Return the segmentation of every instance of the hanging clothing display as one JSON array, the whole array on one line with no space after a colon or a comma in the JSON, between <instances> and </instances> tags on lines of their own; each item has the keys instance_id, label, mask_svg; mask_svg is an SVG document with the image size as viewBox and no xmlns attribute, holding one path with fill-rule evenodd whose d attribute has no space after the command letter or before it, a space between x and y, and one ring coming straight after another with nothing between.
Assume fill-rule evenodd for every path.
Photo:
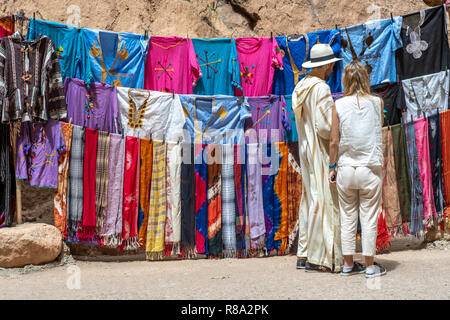
<instances>
[{"instance_id":1,"label":"hanging clothing display","mask_svg":"<svg viewBox=\"0 0 450 320\"><path fill-rule=\"evenodd\" d=\"M299 151L298 142L287 142L288 150L288 156L287 179L287 190L288 198L287 196L288 236L288 243L287 252L290 252L291 247L295 245L294 241L298 233L298 223L300 204L302 193L302 179L299 158Z\"/></svg>"},{"instance_id":2,"label":"hanging clothing display","mask_svg":"<svg viewBox=\"0 0 450 320\"><path fill-rule=\"evenodd\" d=\"M15 24L14 17L12 16L6 16L1 18L0 19L0 39L9 36L13 34L15 29Z\"/></svg>"},{"instance_id":3,"label":"hanging clothing display","mask_svg":"<svg viewBox=\"0 0 450 320\"><path fill-rule=\"evenodd\" d=\"M68 77L84 79L85 66L89 66L89 59L82 40L79 28L59 23L34 19L30 19L29 27L28 28L26 38L28 41L36 39L40 37L40 35L45 35L51 39L54 52L55 52L60 64L63 80Z\"/></svg>"},{"instance_id":4,"label":"hanging clothing display","mask_svg":"<svg viewBox=\"0 0 450 320\"><path fill-rule=\"evenodd\" d=\"M81 36L85 47L85 51L90 63L84 63L85 69L81 74L85 77L81 79L89 83L92 80L96 82L102 82L119 87L122 86L134 88L144 88L144 66L149 39L145 39L144 35L140 35L129 33L118 33L109 31L93 30L81 28Z\"/></svg>"},{"instance_id":5,"label":"hanging clothing display","mask_svg":"<svg viewBox=\"0 0 450 320\"><path fill-rule=\"evenodd\" d=\"M20 135L17 139L17 151L16 174L16 179L23 179L32 186L58 188L58 161L60 152L65 150L64 136L62 131L61 122L51 119L46 123L21 122Z\"/></svg>"},{"instance_id":6,"label":"hanging clothing display","mask_svg":"<svg viewBox=\"0 0 450 320\"><path fill-rule=\"evenodd\" d=\"M110 136L108 132L98 131L98 137L96 157L95 187L95 191L96 221L96 234L101 234L103 229L106 211L108 184L109 156L110 142Z\"/></svg>"},{"instance_id":7,"label":"hanging clothing display","mask_svg":"<svg viewBox=\"0 0 450 320\"><path fill-rule=\"evenodd\" d=\"M393 145L394 157L396 176L397 174L397 186L403 225L403 232L408 235L409 231L408 222L411 221L411 187L410 172L406 142L405 127L404 129L403 123L391 126Z\"/></svg>"},{"instance_id":8,"label":"hanging clothing display","mask_svg":"<svg viewBox=\"0 0 450 320\"><path fill-rule=\"evenodd\" d=\"M402 88L401 83L392 83L388 82L386 83L382 83L371 87L372 94L373 94L383 99L384 105L384 126L399 124L402 118L402 112L406 105Z\"/></svg>"},{"instance_id":9,"label":"hanging clothing display","mask_svg":"<svg viewBox=\"0 0 450 320\"><path fill-rule=\"evenodd\" d=\"M242 89L235 88L235 96L263 96L271 94L275 67L283 70L283 62L280 48L274 38L266 38L260 37L258 38L237 38L235 39L239 62L241 85Z\"/></svg>"},{"instance_id":10,"label":"hanging clothing display","mask_svg":"<svg viewBox=\"0 0 450 320\"><path fill-rule=\"evenodd\" d=\"M246 194L247 186L246 161L247 157L245 152L246 150L245 145L237 144L234 147L234 161L233 165L234 169L234 184L231 188L235 190L235 201L236 205L235 212L235 222L236 254L238 258L246 257L249 249L250 249L248 217L247 200ZM232 248L234 238L233 236L230 243ZM223 174L224 179L226 179L226 174ZM225 207L224 212L224 216L227 210ZM224 164L224 166L229 166L229 164ZM224 186L223 189L227 189ZM232 199L231 195L230 199Z\"/></svg>"},{"instance_id":11,"label":"hanging clothing display","mask_svg":"<svg viewBox=\"0 0 450 320\"><path fill-rule=\"evenodd\" d=\"M125 135L145 138L149 138L151 135L155 138L163 140L163 135L166 135L166 141L177 141L180 136L183 137L183 127L185 123L185 116L181 105L179 96L161 92L121 87L117 89L117 97L120 121Z\"/></svg>"},{"instance_id":12,"label":"hanging clothing display","mask_svg":"<svg viewBox=\"0 0 450 320\"><path fill-rule=\"evenodd\" d=\"M437 73L446 69L448 64L448 50L446 18L445 6L440 6L405 15L402 18L401 38L404 46L396 52L397 71L401 80Z\"/></svg>"},{"instance_id":13,"label":"hanging clothing display","mask_svg":"<svg viewBox=\"0 0 450 320\"><path fill-rule=\"evenodd\" d=\"M302 68L302 64L310 59L310 51L313 45L318 43L329 44L331 47L335 56L340 58L341 46L341 30L322 30L304 34L298 34L286 36L277 36L275 38L280 48L283 59L283 70L276 69L274 76L273 93L279 95L291 95L296 85L310 70ZM341 62L336 62L332 73L327 83L330 87L332 92L338 92L342 91L341 81L343 68Z\"/></svg>"},{"instance_id":14,"label":"hanging clothing display","mask_svg":"<svg viewBox=\"0 0 450 320\"><path fill-rule=\"evenodd\" d=\"M180 99L186 118L186 127L195 143L199 144L209 142L215 139L217 143L225 134L228 141L239 143L244 141L244 128L245 120L251 117L248 103L246 98L225 96L220 95L213 96L180 95Z\"/></svg>"},{"instance_id":15,"label":"hanging clothing display","mask_svg":"<svg viewBox=\"0 0 450 320\"><path fill-rule=\"evenodd\" d=\"M15 186L14 169L11 157L10 146L10 125L0 124L0 196L0 228L11 226L13 220L14 214Z\"/></svg>"},{"instance_id":16,"label":"hanging clothing display","mask_svg":"<svg viewBox=\"0 0 450 320\"><path fill-rule=\"evenodd\" d=\"M7 96L0 102L1 122L6 122L18 120L43 120L65 118L67 113L61 71L57 55L53 50L51 38L41 35L38 39L27 42L19 31L10 36L3 38L0 42L0 92Z\"/></svg>"},{"instance_id":17,"label":"hanging clothing display","mask_svg":"<svg viewBox=\"0 0 450 320\"><path fill-rule=\"evenodd\" d=\"M400 34L402 23L402 17L395 17L392 19L376 20L342 29L341 42L342 49L341 54L343 59L344 67L351 62L358 60L365 66L370 78L371 85L376 85L387 80L391 82L397 82L395 62L395 51L403 46Z\"/></svg>"},{"instance_id":18,"label":"hanging clothing display","mask_svg":"<svg viewBox=\"0 0 450 320\"><path fill-rule=\"evenodd\" d=\"M114 133L119 133L121 129L120 122L118 118L118 111L116 87L112 87L105 83L94 82L87 84L78 79L67 78L64 85L67 107L67 119L72 119L73 124L92 129L96 129L107 132Z\"/></svg>"},{"instance_id":19,"label":"hanging clothing display","mask_svg":"<svg viewBox=\"0 0 450 320\"><path fill-rule=\"evenodd\" d=\"M248 101L252 115L251 119L246 120L245 128L247 134L251 140L253 136L250 131L255 129L258 140L253 142L268 143L285 142L285 130L291 125L290 118L288 114L285 101L283 96L269 95L271 96L255 97L249 97Z\"/></svg>"},{"instance_id":20,"label":"hanging clothing display","mask_svg":"<svg viewBox=\"0 0 450 320\"><path fill-rule=\"evenodd\" d=\"M116 247L121 244L120 235L122 232L123 220L122 222L123 204L124 177L125 161L125 150L126 140L123 136L116 134L110 134L110 142L108 162L108 175L107 202L102 234L102 239L103 245L110 247Z\"/></svg>"},{"instance_id":21,"label":"hanging clothing display","mask_svg":"<svg viewBox=\"0 0 450 320\"><path fill-rule=\"evenodd\" d=\"M62 131L64 138L65 150L61 151L59 155L58 162L58 186L55 191L54 204L54 221L55 227L59 229L65 241L67 238L67 217L68 195L68 174L70 154L71 149L72 135L73 125L65 122L61 122Z\"/></svg>"},{"instance_id":22,"label":"hanging clothing display","mask_svg":"<svg viewBox=\"0 0 450 320\"><path fill-rule=\"evenodd\" d=\"M150 40L145 68L145 89L180 94L193 94L193 88L196 84L198 80L202 75L200 66L197 60L193 45L191 39L176 37L161 37L153 36Z\"/></svg>"},{"instance_id":23,"label":"hanging clothing display","mask_svg":"<svg viewBox=\"0 0 450 320\"><path fill-rule=\"evenodd\" d=\"M181 231L181 190L180 186L181 182L181 177L182 147L180 143L171 142L167 142L166 173L167 206L167 212L165 226L165 255L172 255L180 253Z\"/></svg>"},{"instance_id":24,"label":"hanging clothing display","mask_svg":"<svg viewBox=\"0 0 450 320\"><path fill-rule=\"evenodd\" d=\"M182 148L183 160L181 164L181 251L180 256L188 259L195 258L196 248L196 189L195 191L196 183L196 175L194 159L194 144L188 143L183 143Z\"/></svg>"},{"instance_id":25,"label":"hanging clothing display","mask_svg":"<svg viewBox=\"0 0 450 320\"><path fill-rule=\"evenodd\" d=\"M149 209L149 201L151 182L152 173L153 155L153 144L151 140L142 138L139 139L140 143L140 177L139 206L138 227L139 233L138 242L140 247L145 247L147 232Z\"/></svg>"},{"instance_id":26,"label":"hanging clothing display","mask_svg":"<svg viewBox=\"0 0 450 320\"><path fill-rule=\"evenodd\" d=\"M192 39L192 41L198 62L201 70L202 76L197 82L193 89L194 94L205 95L216 95L220 94L233 96L234 92L234 86L241 89L240 82L240 73L238 56L234 39L222 38L215 39L209 38L200 38L198 39Z\"/></svg>"},{"instance_id":27,"label":"hanging clothing display","mask_svg":"<svg viewBox=\"0 0 450 320\"><path fill-rule=\"evenodd\" d=\"M394 155L392 132L389 127L384 127L382 130L383 164L382 200L382 208L384 213L389 234L395 235L402 230L402 217L400 209L400 203L399 199Z\"/></svg>"},{"instance_id":28,"label":"hanging clothing display","mask_svg":"<svg viewBox=\"0 0 450 320\"><path fill-rule=\"evenodd\" d=\"M234 145L230 144L222 145L221 174L221 201L222 218L221 222L222 228L222 234L223 252L225 258L236 258L237 242L237 235L242 229L236 230L237 217L240 215L235 212L237 208L234 171Z\"/></svg>"},{"instance_id":29,"label":"hanging clothing display","mask_svg":"<svg viewBox=\"0 0 450 320\"><path fill-rule=\"evenodd\" d=\"M407 107L406 112L408 121L410 121L411 116L415 119L423 116L423 112L427 116L437 112L437 109L444 111L448 109L449 83L449 75L448 71L444 71L435 74L431 74L410 79L404 80L402 82Z\"/></svg>"},{"instance_id":30,"label":"hanging clothing display","mask_svg":"<svg viewBox=\"0 0 450 320\"><path fill-rule=\"evenodd\" d=\"M146 260L159 260L163 259L164 255L165 225L167 210L166 177L166 168L167 146L163 141L153 140L153 158L150 197L150 207L147 231L146 256Z\"/></svg>"},{"instance_id":31,"label":"hanging clothing display","mask_svg":"<svg viewBox=\"0 0 450 320\"><path fill-rule=\"evenodd\" d=\"M196 216L195 220L196 226L196 253L208 255L208 168L207 163L202 159L205 152L207 145L200 144L196 144L195 147L194 159L195 163L195 208Z\"/></svg>"},{"instance_id":32,"label":"hanging clothing display","mask_svg":"<svg viewBox=\"0 0 450 320\"><path fill-rule=\"evenodd\" d=\"M138 229L137 231L138 223L139 191L140 171L140 153L139 140L134 137L126 137L125 152L125 162L123 184L123 199L122 222L122 245L127 249L136 249L138 246Z\"/></svg>"},{"instance_id":33,"label":"hanging clothing display","mask_svg":"<svg viewBox=\"0 0 450 320\"><path fill-rule=\"evenodd\" d=\"M83 210L83 173L84 169L85 129L82 127L74 125L72 132L72 138L70 154L68 178L68 188L67 192L68 196L67 220L68 232L68 239L72 241L76 241L76 235L77 231L81 226Z\"/></svg>"},{"instance_id":34,"label":"hanging clothing display","mask_svg":"<svg viewBox=\"0 0 450 320\"><path fill-rule=\"evenodd\" d=\"M295 113L292 108L292 95L286 95L284 96L286 107L286 111L289 117L289 122L285 121L284 125L286 129L285 134L285 140L288 142L298 142L298 134L295 119Z\"/></svg>"},{"instance_id":35,"label":"hanging clothing display","mask_svg":"<svg viewBox=\"0 0 450 320\"><path fill-rule=\"evenodd\" d=\"M223 244L222 239L222 174L222 147L218 144L208 144L206 150L208 156L207 169L208 173L207 182L208 189L207 190L207 200L208 204L207 208L208 222L208 254L212 256L221 256Z\"/></svg>"}]
</instances>

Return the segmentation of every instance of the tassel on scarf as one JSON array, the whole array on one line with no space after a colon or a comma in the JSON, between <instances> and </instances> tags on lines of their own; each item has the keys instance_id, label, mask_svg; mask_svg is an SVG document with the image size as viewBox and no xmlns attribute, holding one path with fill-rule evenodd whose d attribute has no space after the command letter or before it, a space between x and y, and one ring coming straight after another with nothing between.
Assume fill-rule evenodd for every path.
<instances>
[{"instance_id":1,"label":"tassel on scarf","mask_svg":"<svg viewBox=\"0 0 450 320\"><path fill-rule=\"evenodd\" d=\"M195 244L194 246L181 246L181 249L179 254L179 258L186 259L193 259L197 258L196 248Z\"/></svg>"},{"instance_id":2,"label":"tassel on scarf","mask_svg":"<svg viewBox=\"0 0 450 320\"><path fill-rule=\"evenodd\" d=\"M164 251L161 251L157 252L146 252L146 260L154 261L159 260L163 260L164 258Z\"/></svg>"},{"instance_id":3,"label":"tassel on scarf","mask_svg":"<svg viewBox=\"0 0 450 320\"><path fill-rule=\"evenodd\" d=\"M226 258L236 258L237 252L236 250L223 250L223 257Z\"/></svg>"}]
</instances>

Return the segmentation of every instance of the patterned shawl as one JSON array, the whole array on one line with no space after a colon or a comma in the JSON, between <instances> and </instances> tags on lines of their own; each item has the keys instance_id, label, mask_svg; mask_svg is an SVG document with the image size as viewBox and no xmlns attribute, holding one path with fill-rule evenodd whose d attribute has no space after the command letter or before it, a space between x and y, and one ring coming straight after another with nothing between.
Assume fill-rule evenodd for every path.
<instances>
[{"instance_id":1,"label":"patterned shawl","mask_svg":"<svg viewBox=\"0 0 450 320\"><path fill-rule=\"evenodd\" d=\"M181 182L181 146L179 143L169 142L167 144L166 173L167 207L167 214L165 228L165 256L176 254L180 254L181 230L181 194L180 196L181 188L180 186Z\"/></svg>"},{"instance_id":2,"label":"patterned shawl","mask_svg":"<svg viewBox=\"0 0 450 320\"><path fill-rule=\"evenodd\" d=\"M92 178L96 176L96 156L98 140L98 131L87 128L85 130L85 138L83 170L83 209L82 228L81 232L77 234L77 238L80 240L89 242L94 240L96 221L96 207L95 203L96 197L95 186L97 180Z\"/></svg>"},{"instance_id":3,"label":"patterned shawl","mask_svg":"<svg viewBox=\"0 0 450 320\"><path fill-rule=\"evenodd\" d=\"M55 227L58 228L63 236L64 240L67 239L67 215L68 193L67 195L68 187L68 175L70 154L71 146L73 125L65 122L61 122L61 126L64 138L65 150L61 150L58 162L58 186L55 191L54 204L54 219Z\"/></svg>"},{"instance_id":4,"label":"patterned shawl","mask_svg":"<svg viewBox=\"0 0 450 320\"><path fill-rule=\"evenodd\" d=\"M199 254L208 254L208 203L207 199L208 191L208 167L205 161L203 161L203 154L207 145L195 144L195 168L196 174L195 187L195 191L196 233L196 252Z\"/></svg>"},{"instance_id":5,"label":"patterned shawl","mask_svg":"<svg viewBox=\"0 0 450 320\"><path fill-rule=\"evenodd\" d=\"M441 129L442 151L442 159L443 181L444 185L443 189L445 198L445 203L450 205L450 141L449 137L447 133L450 132L450 110L441 113ZM446 230L450 229L450 206L447 206L444 213L444 219L442 229Z\"/></svg>"},{"instance_id":6,"label":"patterned shawl","mask_svg":"<svg viewBox=\"0 0 450 320\"><path fill-rule=\"evenodd\" d=\"M149 210L149 201L151 178L152 174L153 150L153 146L152 142L148 139L140 139L140 188L139 217L138 222L139 234L138 241L140 247L145 248L147 235L147 231Z\"/></svg>"},{"instance_id":7,"label":"patterned shawl","mask_svg":"<svg viewBox=\"0 0 450 320\"><path fill-rule=\"evenodd\" d=\"M106 216L106 208L108 185L109 156L110 142L110 136L108 132L99 131L98 134L97 152L96 161L96 177L95 181L96 201L96 230L97 234L101 234L103 229L105 214Z\"/></svg>"},{"instance_id":8,"label":"patterned shawl","mask_svg":"<svg viewBox=\"0 0 450 320\"><path fill-rule=\"evenodd\" d=\"M240 229L242 229L243 223L241 223L239 214L236 214L236 196L234 174L234 145L230 144L222 146L223 154L223 159L221 171L222 179L222 238L225 258L235 258L236 256L237 243L236 222L240 223ZM241 240L241 248L242 250L242 238ZM241 203L241 212L242 210L242 202ZM242 200L242 193L240 199Z\"/></svg>"},{"instance_id":9,"label":"patterned shawl","mask_svg":"<svg viewBox=\"0 0 450 320\"><path fill-rule=\"evenodd\" d=\"M15 181L16 180L12 179L13 169L12 163L10 163L10 125L4 124L0 124L0 227L8 227L12 224L14 212L12 202L15 198L11 196L15 193Z\"/></svg>"},{"instance_id":10,"label":"patterned shawl","mask_svg":"<svg viewBox=\"0 0 450 320\"><path fill-rule=\"evenodd\" d=\"M248 213L250 240L250 250L249 255L252 256L258 255L264 247L266 230L265 225L263 201L261 173L261 163L258 156L258 152L259 144L247 144L247 165L248 197L247 201L248 205Z\"/></svg>"},{"instance_id":11,"label":"patterned shawl","mask_svg":"<svg viewBox=\"0 0 450 320\"><path fill-rule=\"evenodd\" d=\"M162 260L164 256L164 248L165 224L167 208L166 187L166 150L167 146L164 142L154 140L153 145L153 159L151 183L150 205L147 231L146 254L147 260Z\"/></svg>"},{"instance_id":12,"label":"patterned shawl","mask_svg":"<svg viewBox=\"0 0 450 320\"><path fill-rule=\"evenodd\" d=\"M138 232L137 227L139 199L139 168L140 158L139 154L140 152L139 141L137 137L126 136L125 155L124 181L123 190L122 239L122 246L127 250L136 249L138 246L137 240Z\"/></svg>"},{"instance_id":13,"label":"patterned shawl","mask_svg":"<svg viewBox=\"0 0 450 320\"><path fill-rule=\"evenodd\" d=\"M276 144L278 150L279 150L281 159L280 160L280 167L277 175L275 179L275 183L274 188L275 194L278 198L281 204L281 216L279 222L279 226L274 236L274 241L281 241L279 248L279 254L283 255L287 248L287 244L289 235L288 228L288 186L287 182L288 160L288 148L287 143L281 142Z\"/></svg>"},{"instance_id":14,"label":"patterned shawl","mask_svg":"<svg viewBox=\"0 0 450 320\"><path fill-rule=\"evenodd\" d=\"M247 256L247 246L250 247L250 242L246 243L246 227L248 228L246 221L246 183L245 145L234 145L234 179L235 201L235 225L237 258L243 258ZM225 179L225 174L223 174L223 179Z\"/></svg>"},{"instance_id":15,"label":"patterned shawl","mask_svg":"<svg viewBox=\"0 0 450 320\"><path fill-rule=\"evenodd\" d=\"M222 199L221 191L222 183L221 179L222 155L222 150L221 145L209 144L207 147L208 161L207 170L208 174L207 185L207 201L208 205L207 209L208 231L208 251L210 256L221 256L222 252L222 209L221 205Z\"/></svg>"},{"instance_id":16,"label":"patterned shawl","mask_svg":"<svg viewBox=\"0 0 450 320\"><path fill-rule=\"evenodd\" d=\"M75 240L77 230L81 224L83 213L83 179L84 157L84 145L85 129L81 127L73 125L70 159L69 162L68 185L68 190L67 192L69 205L67 209L68 229L68 239Z\"/></svg>"},{"instance_id":17,"label":"patterned shawl","mask_svg":"<svg viewBox=\"0 0 450 320\"><path fill-rule=\"evenodd\" d=\"M295 239L297 235L298 231L298 219L299 215L300 205L302 190L302 180L299 156L298 142L288 142L288 148L289 152L288 157L287 186L288 197L287 201L288 209L288 233L289 235L287 252L290 252L291 248L295 245Z\"/></svg>"},{"instance_id":18,"label":"patterned shawl","mask_svg":"<svg viewBox=\"0 0 450 320\"><path fill-rule=\"evenodd\" d=\"M103 226L103 244L110 247L116 247L120 245L119 240L121 238L122 228L123 193L123 186L125 158L125 140L121 135L110 133L110 143L108 167L108 181L107 200L106 213Z\"/></svg>"},{"instance_id":19,"label":"patterned shawl","mask_svg":"<svg viewBox=\"0 0 450 320\"><path fill-rule=\"evenodd\" d=\"M194 144L184 143L182 144L183 161L181 165L181 220L181 250L180 257L185 258L195 258L196 256L195 252L196 246L195 237L196 233L195 220L195 206L196 202L195 197L195 177L194 150Z\"/></svg>"}]
</instances>

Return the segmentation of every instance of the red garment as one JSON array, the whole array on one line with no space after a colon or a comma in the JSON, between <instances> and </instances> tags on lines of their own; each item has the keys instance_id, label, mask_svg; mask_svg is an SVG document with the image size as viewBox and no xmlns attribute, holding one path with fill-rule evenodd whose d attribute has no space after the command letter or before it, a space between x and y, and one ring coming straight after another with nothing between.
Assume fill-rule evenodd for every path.
<instances>
[{"instance_id":1,"label":"red garment","mask_svg":"<svg viewBox=\"0 0 450 320\"><path fill-rule=\"evenodd\" d=\"M129 249L137 247L138 223L139 192L140 154L139 140L135 137L127 136L126 139L125 163L124 176L123 199L123 215L122 236L122 240L125 240L126 247Z\"/></svg>"},{"instance_id":2,"label":"red garment","mask_svg":"<svg viewBox=\"0 0 450 320\"><path fill-rule=\"evenodd\" d=\"M14 32L14 22L12 16L8 16L6 17L0 18L0 39L12 35Z\"/></svg>"},{"instance_id":3,"label":"red garment","mask_svg":"<svg viewBox=\"0 0 450 320\"><path fill-rule=\"evenodd\" d=\"M377 236L376 245L377 252L381 252L390 248L390 239L387 228L383 212L382 210L379 215L378 222L378 232Z\"/></svg>"},{"instance_id":4,"label":"red garment","mask_svg":"<svg viewBox=\"0 0 450 320\"><path fill-rule=\"evenodd\" d=\"M82 227L82 231L78 236L79 239L85 241L89 241L93 239L95 231L96 221L96 192L95 188L96 178L96 158L98 133L96 130L85 128L85 148L84 153L83 176L83 208Z\"/></svg>"}]
</instances>

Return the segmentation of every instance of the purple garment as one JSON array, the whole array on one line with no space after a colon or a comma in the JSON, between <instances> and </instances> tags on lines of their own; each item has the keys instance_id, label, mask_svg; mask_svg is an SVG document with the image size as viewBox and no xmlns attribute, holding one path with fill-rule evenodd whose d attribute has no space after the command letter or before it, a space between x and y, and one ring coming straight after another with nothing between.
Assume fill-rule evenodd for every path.
<instances>
[{"instance_id":1,"label":"purple garment","mask_svg":"<svg viewBox=\"0 0 450 320\"><path fill-rule=\"evenodd\" d=\"M116 236L122 232L122 216L123 182L125 158L125 138L117 134L111 134L110 137L109 164L109 169L106 214L103 229L103 235Z\"/></svg>"},{"instance_id":2,"label":"purple garment","mask_svg":"<svg viewBox=\"0 0 450 320\"><path fill-rule=\"evenodd\" d=\"M58 164L59 152L65 149L65 145L64 138L60 122L50 118L46 124L38 123L26 122L21 122L20 134L17 140L17 156L16 179L26 179L31 186L58 188Z\"/></svg>"},{"instance_id":3,"label":"purple garment","mask_svg":"<svg viewBox=\"0 0 450 320\"><path fill-rule=\"evenodd\" d=\"M118 120L118 109L116 88L104 83L95 82L90 84L89 90L84 82L78 79L67 78L65 82L65 89L67 108L67 120L72 119L72 123L76 125L92 129L96 129L98 125L98 130L112 133L116 133L120 132L120 124Z\"/></svg>"},{"instance_id":4,"label":"purple garment","mask_svg":"<svg viewBox=\"0 0 450 320\"><path fill-rule=\"evenodd\" d=\"M248 144L247 162L248 195L247 203L248 207L248 215L250 230L250 249L260 249L264 247L264 243L266 230L263 203L262 183L261 174L261 163L258 154L258 144Z\"/></svg>"},{"instance_id":5,"label":"purple garment","mask_svg":"<svg viewBox=\"0 0 450 320\"><path fill-rule=\"evenodd\" d=\"M281 142L285 141L285 130L290 130L291 124L290 119L288 115L284 96L268 95L270 96L252 97L248 97L248 101L252 115L251 119L247 119L245 126L246 133L251 129L256 130L258 137L260 143L271 142ZM272 138L272 134L276 135L277 138ZM278 135L275 134L278 129ZM257 141L249 141L254 143Z\"/></svg>"}]
</instances>

